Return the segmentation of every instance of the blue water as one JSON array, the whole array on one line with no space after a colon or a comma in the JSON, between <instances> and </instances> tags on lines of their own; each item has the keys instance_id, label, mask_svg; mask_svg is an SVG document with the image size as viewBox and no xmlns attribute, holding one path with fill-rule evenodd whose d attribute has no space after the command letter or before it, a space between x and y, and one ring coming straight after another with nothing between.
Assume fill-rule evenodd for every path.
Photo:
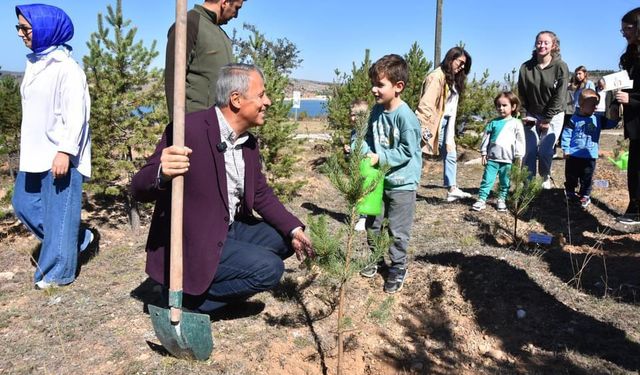
<instances>
[{"instance_id":1,"label":"blue water","mask_svg":"<svg viewBox=\"0 0 640 375\"><path fill-rule=\"evenodd\" d=\"M327 115L326 105L327 101L323 99L301 99L301 104L298 110L298 116L300 116L300 113L305 112L307 117L322 117ZM290 112L290 116L294 116L296 109L292 108Z\"/></svg>"}]
</instances>

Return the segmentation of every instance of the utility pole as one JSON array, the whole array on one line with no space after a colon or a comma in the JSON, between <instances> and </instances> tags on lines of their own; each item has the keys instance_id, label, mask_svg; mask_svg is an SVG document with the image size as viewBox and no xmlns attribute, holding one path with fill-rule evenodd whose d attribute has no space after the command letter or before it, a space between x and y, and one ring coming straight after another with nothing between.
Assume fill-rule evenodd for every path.
<instances>
[{"instance_id":1,"label":"utility pole","mask_svg":"<svg viewBox=\"0 0 640 375\"><path fill-rule=\"evenodd\" d=\"M441 44L442 22L442 12L443 0L436 0L436 13L435 32L434 53L434 57L433 66L435 67L439 65L441 61Z\"/></svg>"}]
</instances>

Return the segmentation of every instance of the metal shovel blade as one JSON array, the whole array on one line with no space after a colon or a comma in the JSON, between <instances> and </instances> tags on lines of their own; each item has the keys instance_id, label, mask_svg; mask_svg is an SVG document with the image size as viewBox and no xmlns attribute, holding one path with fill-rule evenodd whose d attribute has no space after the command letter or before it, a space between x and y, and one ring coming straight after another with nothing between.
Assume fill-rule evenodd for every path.
<instances>
[{"instance_id":1,"label":"metal shovel blade","mask_svg":"<svg viewBox=\"0 0 640 375\"><path fill-rule=\"evenodd\" d=\"M175 357L183 359L194 359L203 361L208 359L213 349L213 343L210 319L209 315L182 311L179 324L175 325L171 322L170 315L170 309L149 305L149 312L156 335L165 349Z\"/></svg>"}]
</instances>

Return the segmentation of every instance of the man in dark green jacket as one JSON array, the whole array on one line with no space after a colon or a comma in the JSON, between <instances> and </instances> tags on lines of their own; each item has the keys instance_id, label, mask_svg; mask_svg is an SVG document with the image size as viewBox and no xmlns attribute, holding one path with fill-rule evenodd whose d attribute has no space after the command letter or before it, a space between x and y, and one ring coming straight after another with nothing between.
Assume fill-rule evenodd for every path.
<instances>
[{"instance_id":1,"label":"man in dark green jacket","mask_svg":"<svg viewBox=\"0 0 640 375\"><path fill-rule=\"evenodd\" d=\"M244 0L205 0L202 5L197 5L187 13L187 47L186 96L186 113L207 109L215 104L215 89L219 68L235 61L232 51L231 41L227 34L220 26L237 17L239 11L243 4ZM174 77L174 59L175 23L169 30L166 51L165 74L165 90L167 103L170 117L173 111Z\"/></svg>"}]
</instances>

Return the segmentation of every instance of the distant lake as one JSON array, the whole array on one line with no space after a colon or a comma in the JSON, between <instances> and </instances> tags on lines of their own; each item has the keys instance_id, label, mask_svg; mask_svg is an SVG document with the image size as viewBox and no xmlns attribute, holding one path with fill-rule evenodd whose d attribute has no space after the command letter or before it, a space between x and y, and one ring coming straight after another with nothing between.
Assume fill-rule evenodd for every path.
<instances>
[{"instance_id":1,"label":"distant lake","mask_svg":"<svg viewBox=\"0 0 640 375\"><path fill-rule=\"evenodd\" d=\"M298 115L303 112L306 112L307 117L322 117L327 115L327 111L326 107L327 101L326 99L301 99L300 108L296 110L298 111ZM290 116L295 116L296 109L292 108L290 112Z\"/></svg>"}]
</instances>

